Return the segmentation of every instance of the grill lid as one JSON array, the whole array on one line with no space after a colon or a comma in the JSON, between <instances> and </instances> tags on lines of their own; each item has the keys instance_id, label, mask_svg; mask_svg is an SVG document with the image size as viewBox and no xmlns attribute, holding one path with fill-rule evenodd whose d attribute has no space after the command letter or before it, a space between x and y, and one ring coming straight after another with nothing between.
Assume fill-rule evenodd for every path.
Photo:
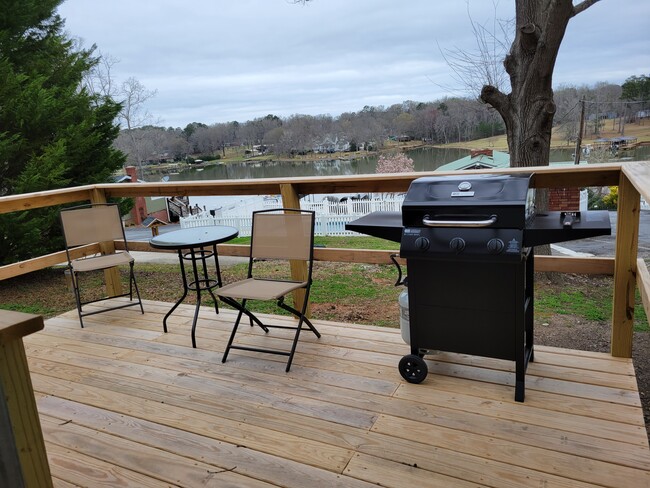
<instances>
[{"instance_id":1,"label":"grill lid","mask_svg":"<svg viewBox=\"0 0 650 488\"><path fill-rule=\"evenodd\" d=\"M534 215L534 190L530 188L533 174L518 174L514 175L475 175L428 177L418 178L411 183L402 207L404 227L422 226L459 227L505 227L523 229Z\"/></svg>"}]
</instances>

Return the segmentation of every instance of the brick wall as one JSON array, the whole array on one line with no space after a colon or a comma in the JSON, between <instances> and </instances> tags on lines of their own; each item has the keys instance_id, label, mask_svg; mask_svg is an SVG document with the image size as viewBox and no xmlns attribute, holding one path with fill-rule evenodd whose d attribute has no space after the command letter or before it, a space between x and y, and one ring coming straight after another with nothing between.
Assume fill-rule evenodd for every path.
<instances>
[{"instance_id":1,"label":"brick wall","mask_svg":"<svg viewBox=\"0 0 650 488\"><path fill-rule=\"evenodd\" d=\"M135 198L135 203L133 208L131 212L131 223L135 225L141 225L142 221L147 217L147 210L146 206L145 197L139 196ZM131 178L130 183L138 183L137 170L135 166L127 166L125 169L127 175Z\"/></svg>"},{"instance_id":2,"label":"brick wall","mask_svg":"<svg viewBox=\"0 0 650 488\"><path fill-rule=\"evenodd\" d=\"M551 188L549 191L549 211L578 211L580 208L580 190L577 188Z\"/></svg>"}]
</instances>

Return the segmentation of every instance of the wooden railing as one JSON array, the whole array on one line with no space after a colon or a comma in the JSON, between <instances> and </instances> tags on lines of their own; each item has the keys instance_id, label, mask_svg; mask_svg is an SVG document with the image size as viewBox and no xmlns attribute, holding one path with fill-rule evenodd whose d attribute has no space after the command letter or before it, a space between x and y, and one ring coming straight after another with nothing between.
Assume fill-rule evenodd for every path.
<instances>
[{"instance_id":1,"label":"wooden railing","mask_svg":"<svg viewBox=\"0 0 650 488\"><path fill-rule=\"evenodd\" d=\"M8 311L3 311L0 315L0 439L0 467L0 487L48 488L53 485L31 380L23 342L23 337L41 330L44 325L42 316Z\"/></svg>"},{"instance_id":2,"label":"wooden railing","mask_svg":"<svg viewBox=\"0 0 650 488\"><path fill-rule=\"evenodd\" d=\"M586 166L513 168L498 170L463 171L463 174L481 173L496 174L535 173L532 185L537 188L560 188L618 186L618 210L615 257L605 258L536 256L536 270L560 272L614 275L611 354L620 357L631 357L633 332L635 287L639 288L646 312L650 311L650 275L644 261L637 258L640 202L640 195L650 202L650 162L627 162L620 164L607 164ZM123 184L103 184L10 196L0 197L0 214L76 202L106 202L109 197L163 196L273 195L281 194L284 207L299 207L299 195L340 193L405 192L413 179L434 173L404 173L394 174L269 179ZM325 261L376 263L389 263L391 251L336 249L319 248L315 250L315 259ZM67 258L62 251L0 267L0 280L6 279L64 262ZM247 256L247 246L223 244L218 247L222 255ZM144 242L129 242L130 249L137 251L157 251ZM76 255L97 251L101 248L100 243L75 250ZM115 287L116 278L109 273L106 277L108 287ZM107 243L120 249L123 242ZM436 172L437 176L456 174ZM295 273L300 274L302 269L296 268Z\"/></svg>"}]
</instances>

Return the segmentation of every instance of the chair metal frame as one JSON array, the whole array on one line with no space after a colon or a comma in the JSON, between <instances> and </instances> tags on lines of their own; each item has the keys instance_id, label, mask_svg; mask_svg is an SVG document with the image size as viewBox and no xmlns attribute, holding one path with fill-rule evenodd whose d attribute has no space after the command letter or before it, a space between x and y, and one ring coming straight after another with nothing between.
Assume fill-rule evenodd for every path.
<instances>
[{"instance_id":1,"label":"chair metal frame","mask_svg":"<svg viewBox=\"0 0 650 488\"><path fill-rule=\"evenodd\" d=\"M83 317L108 311L138 305L144 315L143 307L134 273L134 258L129 254L126 236L117 204L89 204L61 209L60 216L68 262L67 271L69 271L76 302L81 327L84 328ZM80 274L92 271L104 270L129 264L129 291L118 295L112 295L86 301L82 300L80 286ZM71 250L80 246L102 242L112 241L116 239L123 239L125 250L95 255L72 259ZM83 306L96 302L129 296L130 303L124 303L99 310L83 312ZM138 298L134 301L133 290Z\"/></svg>"},{"instance_id":2,"label":"chair metal frame","mask_svg":"<svg viewBox=\"0 0 650 488\"><path fill-rule=\"evenodd\" d=\"M242 350L288 356L286 372L290 370L301 331L309 329L320 339L321 335L306 316L312 282L315 216L315 211L285 208L253 211L251 241L247 279L228 284L217 290L217 294L223 302L235 308L239 312L221 362L225 363L231 349ZM259 235L260 219L268 219L272 214L287 217L294 215L309 219L309 249L296 254L291 252L292 245L300 236L285 234L285 247L281 246L282 240L275 231L279 226L275 227L273 240L277 249L266 253L264 239L272 239L267 235ZM290 351L237 345L232 345L243 315L249 318L251 326L257 325L266 333L272 328L296 330ZM296 260L307 261L307 275L305 281L299 281L259 278L254 278L255 262L258 260L275 259L288 262ZM276 305L294 315L298 320L297 326L275 325L264 324L246 305L249 300L276 300ZM301 288L305 292L300 310L283 302L286 295ZM236 292L234 297L227 294L231 291L235 291L249 285L259 288L260 292L247 296L243 293Z\"/></svg>"}]
</instances>

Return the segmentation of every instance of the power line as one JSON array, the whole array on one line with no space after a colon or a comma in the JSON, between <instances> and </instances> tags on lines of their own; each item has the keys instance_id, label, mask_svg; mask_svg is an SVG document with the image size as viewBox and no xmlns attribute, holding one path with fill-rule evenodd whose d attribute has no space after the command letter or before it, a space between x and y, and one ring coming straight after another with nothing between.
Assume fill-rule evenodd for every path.
<instances>
[{"instance_id":1,"label":"power line","mask_svg":"<svg viewBox=\"0 0 650 488\"><path fill-rule=\"evenodd\" d=\"M573 107L566 112L561 119L555 122L558 125L562 123L582 101L578 100Z\"/></svg>"},{"instance_id":2,"label":"power line","mask_svg":"<svg viewBox=\"0 0 650 488\"><path fill-rule=\"evenodd\" d=\"M638 104L649 103L649 101L595 101L585 100L585 103L597 105L600 104L628 104L626 105L633 104Z\"/></svg>"}]
</instances>

